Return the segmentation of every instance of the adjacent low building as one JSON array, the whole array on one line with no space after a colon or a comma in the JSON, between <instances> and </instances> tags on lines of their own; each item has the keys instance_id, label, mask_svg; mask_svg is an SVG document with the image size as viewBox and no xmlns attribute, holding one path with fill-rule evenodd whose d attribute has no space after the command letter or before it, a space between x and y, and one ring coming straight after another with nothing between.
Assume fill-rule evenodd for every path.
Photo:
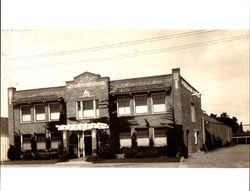
<instances>
[{"instance_id":1,"label":"adjacent low building","mask_svg":"<svg viewBox=\"0 0 250 191\"><path fill-rule=\"evenodd\" d=\"M105 131L112 136L116 136L119 147L132 147L132 136L136 134L137 142L137 146L148 146L153 143L154 147L167 146L172 139L183 143L189 153L199 152L203 145L203 136L204 132L202 120L201 100L199 92L182 77L179 68L173 70L170 74L129 79L116 80L112 80L108 77L101 77L100 75L87 72L75 77L72 81L66 81L65 86L25 90L17 90L13 87L8 89L8 100L9 132L10 144L14 144L14 140L15 136L20 137L21 148L23 152L36 148L37 150L58 149L61 143L71 153L77 157L83 157L91 154L97 150L99 142L98 137L98 131ZM171 134L171 130L178 128L180 131L176 134Z\"/></svg>"},{"instance_id":2,"label":"adjacent low building","mask_svg":"<svg viewBox=\"0 0 250 191\"><path fill-rule=\"evenodd\" d=\"M4 161L8 160L7 154L8 154L9 143L8 126L8 118L4 117L1 117L0 120L0 129L1 135L0 139L1 145L0 161Z\"/></svg>"},{"instance_id":3,"label":"adjacent low building","mask_svg":"<svg viewBox=\"0 0 250 191\"><path fill-rule=\"evenodd\" d=\"M232 128L226 125L214 118L209 116L205 113L204 112L203 118L204 116L204 121L205 139L205 144L207 148L208 149L212 149L220 147L229 145L231 143L232 139Z\"/></svg>"}]
</instances>

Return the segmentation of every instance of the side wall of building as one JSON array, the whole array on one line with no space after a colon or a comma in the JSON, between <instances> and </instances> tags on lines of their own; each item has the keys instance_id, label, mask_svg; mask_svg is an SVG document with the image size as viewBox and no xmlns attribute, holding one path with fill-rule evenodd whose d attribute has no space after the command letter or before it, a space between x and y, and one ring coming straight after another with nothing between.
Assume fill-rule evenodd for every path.
<instances>
[{"instance_id":1,"label":"side wall of building","mask_svg":"<svg viewBox=\"0 0 250 191\"><path fill-rule=\"evenodd\" d=\"M8 160L7 153L9 148L9 144L8 127L8 119L6 118L2 118L1 116L1 135L0 140L1 144L0 151L1 149L0 157L0 161L4 161Z\"/></svg>"},{"instance_id":2,"label":"side wall of building","mask_svg":"<svg viewBox=\"0 0 250 191\"><path fill-rule=\"evenodd\" d=\"M206 115L205 114L204 120L205 118L205 129L211 138L212 143L216 142L215 141L216 138L217 140L222 142L222 146L224 146L227 142L231 142L232 140L232 128L218 121L217 120L210 117ZM208 137L205 138L208 139Z\"/></svg>"},{"instance_id":3,"label":"side wall of building","mask_svg":"<svg viewBox=\"0 0 250 191\"><path fill-rule=\"evenodd\" d=\"M182 110L183 122L184 140L188 147L189 152L195 152L199 151L203 144L202 141L202 132L203 134L202 127L202 118L201 101L199 97L199 95L192 95L193 93L191 92L182 85L181 88L181 94ZM194 112L194 116L192 118L192 112ZM194 109L191 108L193 107Z\"/></svg>"}]
</instances>

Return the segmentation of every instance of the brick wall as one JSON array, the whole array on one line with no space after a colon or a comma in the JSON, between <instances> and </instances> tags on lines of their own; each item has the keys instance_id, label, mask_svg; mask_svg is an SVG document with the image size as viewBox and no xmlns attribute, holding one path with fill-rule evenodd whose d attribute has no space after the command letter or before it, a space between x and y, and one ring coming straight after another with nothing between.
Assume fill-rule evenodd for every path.
<instances>
[{"instance_id":1,"label":"brick wall","mask_svg":"<svg viewBox=\"0 0 250 191\"><path fill-rule=\"evenodd\" d=\"M202 139L202 132L203 134L202 127L202 119L201 100L198 94L196 95L191 95L195 92L192 92L185 87L181 84L181 94L182 112L182 116L184 137L184 141L187 145L188 142L188 151L193 153L199 151L203 144ZM192 104L195 109L195 122L192 122L191 117L191 106ZM197 144L195 144L195 132L199 132L197 134ZM185 80L182 77L181 80Z\"/></svg>"}]
</instances>

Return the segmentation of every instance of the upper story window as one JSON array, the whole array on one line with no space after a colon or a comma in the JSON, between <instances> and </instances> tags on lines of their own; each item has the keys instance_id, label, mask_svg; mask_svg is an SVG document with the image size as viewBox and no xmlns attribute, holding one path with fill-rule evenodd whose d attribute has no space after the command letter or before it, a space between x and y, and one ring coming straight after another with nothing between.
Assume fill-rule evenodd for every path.
<instances>
[{"instance_id":1,"label":"upper story window","mask_svg":"<svg viewBox=\"0 0 250 191\"><path fill-rule=\"evenodd\" d=\"M31 122L31 106L21 106L20 108L20 112L21 122Z\"/></svg>"},{"instance_id":2,"label":"upper story window","mask_svg":"<svg viewBox=\"0 0 250 191\"><path fill-rule=\"evenodd\" d=\"M131 113L130 102L130 98L128 97L122 97L118 98L118 115L130 115Z\"/></svg>"},{"instance_id":3,"label":"upper story window","mask_svg":"<svg viewBox=\"0 0 250 191\"><path fill-rule=\"evenodd\" d=\"M35 105L34 107L35 121L45 121L45 105L39 104L41 105Z\"/></svg>"},{"instance_id":4,"label":"upper story window","mask_svg":"<svg viewBox=\"0 0 250 191\"><path fill-rule=\"evenodd\" d=\"M135 98L135 113L138 114L148 113L147 97L147 95L136 95Z\"/></svg>"},{"instance_id":5,"label":"upper story window","mask_svg":"<svg viewBox=\"0 0 250 191\"><path fill-rule=\"evenodd\" d=\"M166 106L165 99L166 95L163 93L159 93L161 94L152 94L152 109L153 113L164 112L166 111Z\"/></svg>"},{"instance_id":6,"label":"upper story window","mask_svg":"<svg viewBox=\"0 0 250 191\"><path fill-rule=\"evenodd\" d=\"M55 120L59 120L60 116L60 103L50 103L49 106L49 120L51 121Z\"/></svg>"},{"instance_id":7,"label":"upper story window","mask_svg":"<svg viewBox=\"0 0 250 191\"><path fill-rule=\"evenodd\" d=\"M99 101L97 100L87 100L85 101L80 101L76 102L77 118L87 118L94 117L92 118L99 117Z\"/></svg>"},{"instance_id":8,"label":"upper story window","mask_svg":"<svg viewBox=\"0 0 250 191\"><path fill-rule=\"evenodd\" d=\"M192 102L191 105L191 120L194 124L196 121L196 115L195 106Z\"/></svg>"}]
</instances>

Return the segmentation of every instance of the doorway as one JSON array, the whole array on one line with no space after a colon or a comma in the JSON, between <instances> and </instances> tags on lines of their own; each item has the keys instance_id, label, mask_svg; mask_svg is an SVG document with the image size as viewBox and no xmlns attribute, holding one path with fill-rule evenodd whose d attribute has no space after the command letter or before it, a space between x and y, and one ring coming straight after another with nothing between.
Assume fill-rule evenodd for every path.
<instances>
[{"instance_id":1,"label":"doorway","mask_svg":"<svg viewBox=\"0 0 250 191\"><path fill-rule=\"evenodd\" d=\"M85 152L85 156L92 155L92 140L91 131L85 131L84 134L84 138Z\"/></svg>"},{"instance_id":2,"label":"doorway","mask_svg":"<svg viewBox=\"0 0 250 191\"><path fill-rule=\"evenodd\" d=\"M74 131L70 132L69 139L69 158L72 159L77 158L78 154L78 132L72 132Z\"/></svg>"}]
</instances>

